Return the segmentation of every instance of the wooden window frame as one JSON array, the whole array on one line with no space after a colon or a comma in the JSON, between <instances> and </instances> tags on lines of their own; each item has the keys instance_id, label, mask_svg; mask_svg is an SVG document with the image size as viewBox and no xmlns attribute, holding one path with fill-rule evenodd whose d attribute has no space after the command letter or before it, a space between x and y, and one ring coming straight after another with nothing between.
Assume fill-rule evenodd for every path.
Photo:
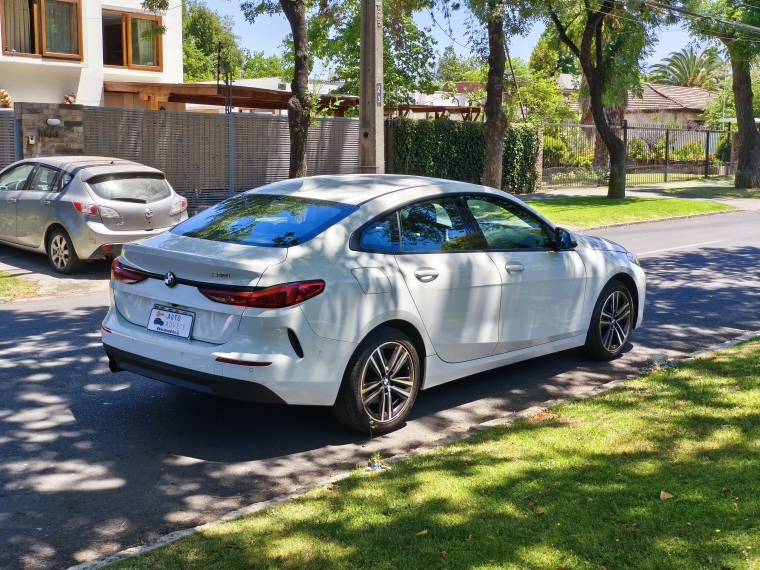
<instances>
[{"instance_id":1,"label":"wooden window frame","mask_svg":"<svg viewBox=\"0 0 760 570\"><path fill-rule=\"evenodd\" d=\"M159 34L154 38L155 46L155 54L158 60L158 65L150 66L137 65L132 63L132 19L139 19L156 21L157 27L162 27L162 17L150 14L126 12L110 9L103 9L102 12L107 12L121 15L122 19L122 40L124 48L122 65L103 65L107 68L120 69L130 69L142 71L159 72L163 72L163 34Z\"/></svg>"},{"instance_id":2,"label":"wooden window frame","mask_svg":"<svg viewBox=\"0 0 760 570\"><path fill-rule=\"evenodd\" d=\"M81 0L57 0L65 3L76 4L78 54L62 54L54 52L46 53L46 43L44 5L45 0L32 0L32 11L31 15L33 32L32 39L34 53L14 53L6 50L5 40L7 36L5 26L5 11L4 4L0 1L0 29L2 33L2 53L7 56L38 59L44 58L49 59L60 59L76 61L83 61L83 24Z\"/></svg>"}]
</instances>

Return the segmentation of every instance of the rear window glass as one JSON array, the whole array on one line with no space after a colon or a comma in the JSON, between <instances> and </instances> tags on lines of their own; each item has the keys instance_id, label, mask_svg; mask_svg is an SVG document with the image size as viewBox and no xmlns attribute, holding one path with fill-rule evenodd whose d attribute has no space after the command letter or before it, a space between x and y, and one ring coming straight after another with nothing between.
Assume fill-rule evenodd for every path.
<instances>
[{"instance_id":1,"label":"rear window glass","mask_svg":"<svg viewBox=\"0 0 760 570\"><path fill-rule=\"evenodd\" d=\"M97 196L104 199L128 202L143 203L152 203L167 198L171 195L171 189L164 176L159 174L141 173L122 173L97 176L89 179L87 183Z\"/></svg>"},{"instance_id":2,"label":"rear window glass","mask_svg":"<svg viewBox=\"0 0 760 570\"><path fill-rule=\"evenodd\" d=\"M305 243L358 209L359 207L340 203L290 196L251 193L236 196L200 213L175 227L171 233L214 241L265 247L283 248Z\"/></svg>"}]
</instances>

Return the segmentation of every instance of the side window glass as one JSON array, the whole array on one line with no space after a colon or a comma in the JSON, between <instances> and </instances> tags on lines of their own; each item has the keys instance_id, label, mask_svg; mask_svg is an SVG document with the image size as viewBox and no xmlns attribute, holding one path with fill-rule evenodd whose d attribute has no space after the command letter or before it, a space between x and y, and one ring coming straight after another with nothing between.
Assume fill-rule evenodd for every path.
<instances>
[{"instance_id":1,"label":"side window glass","mask_svg":"<svg viewBox=\"0 0 760 570\"><path fill-rule=\"evenodd\" d=\"M30 173L36 164L23 164L14 168L0 176L0 191L5 190L23 190Z\"/></svg>"},{"instance_id":2,"label":"side window glass","mask_svg":"<svg viewBox=\"0 0 760 570\"><path fill-rule=\"evenodd\" d=\"M56 185L53 191L62 191L69 183L73 177L69 172L63 172Z\"/></svg>"},{"instance_id":3,"label":"side window glass","mask_svg":"<svg viewBox=\"0 0 760 570\"><path fill-rule=\"evenodd\" d=\"M457 209L456 200L449 198L444 198L422 202L411 205L400 210L399 215L401 223L402 245L402 251L406 252L415 251L423 252L450 251L465 251L471 249L471 244L463 221Z\"/></svg>"},{"instance_id":4,"label":"side window glass","mask_svg":"<svg viewBox=\"0 0 760 570\"><path fill-rule=\"evenodd\" d=\"M53 190L53 184L58 173L58 170L42 165L37 170L32 178L31 184L28 186L27 190L42 192L48 192Z\"/></svg>"},{"instance_id":5,"label":"side window glass","mask_svg":"<svg viewBox=\"0 0 760 570\"><path fill-rule=\"evenodd\" d=\"M516 249L543 249L549 247L550 241L541 223L534 217L517 206L508 202L497 198L483 197L466 197L465 201L484 237L489 249L507 250Z\"/></svg>"},{"instance_id":6,"label":"side window glass","mask_svg":"<svg viewBox=\"0 0 760 570\"><path fill-rule=\"evenodd\" d=\"M381 252L396 253L400 251L400 237L397 213L395 212L381 220L376 221L363 231L360 241L360 247L363 249Z\"/></svg>"}]
</instances>

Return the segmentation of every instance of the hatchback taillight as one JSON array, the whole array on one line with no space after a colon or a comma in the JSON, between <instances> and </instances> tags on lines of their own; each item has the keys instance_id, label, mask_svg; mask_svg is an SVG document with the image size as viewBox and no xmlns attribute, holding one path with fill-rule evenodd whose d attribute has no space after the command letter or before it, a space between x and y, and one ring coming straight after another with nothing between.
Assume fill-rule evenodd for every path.
<instances>
[{"instance_id":1,"label":"hatchback taillight","mask_svg":"<svg viewBox=\"0 0 760 570\"><path fill-rule=\"evenodd\" d=\"M180 197L180 201L176 202L171 208L170 215L174 215L178 214L187 210L188 204L187 198L183 197Z\"/></svg>"},{"instance_id":2,"label":"hatchback taillight","mask_svg":"<svg viewBox=\"0 0 760 570\"><path fill-rule=\"evenodd\" d=\"M119 261L118 257L113 260L111 268L111 277L113 280L127 284L133 284L145 280L147 276L128 269L122 266Z\"/></svg>"},{"instance_id":3,"label":"hatchback taillight","mask_svg":"<svg viewBox=\"0 0 760 570\"><path fill-rule=\"evenodd\" d=\"M325 282L321 280L314 280L277 285L252 292L209 288L199 288L200 292L209 299L216 302L233 305L256 308L269 309L283 308L295 305L318 295L325 290Z\"/></svg>"}]
</instances>

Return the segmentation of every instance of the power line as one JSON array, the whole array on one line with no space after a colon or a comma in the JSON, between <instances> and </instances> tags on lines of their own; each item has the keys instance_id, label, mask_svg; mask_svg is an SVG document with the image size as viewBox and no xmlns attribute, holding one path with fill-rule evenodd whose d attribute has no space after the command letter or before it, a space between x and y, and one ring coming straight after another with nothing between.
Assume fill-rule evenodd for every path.
<instances>
[{"instance_id":1,"label":"power line","mask_svg":"<svg viewBox=\"0 0 760 570\"><path fill-rule=\"evenodd\" d=\"M760 33L760 27L750 25L735 21L727 20L690 11L683 8L663 4L650 0L636 0L640 3L654 7L667 10L689 16L742 29L744 29L756 33Z\"/></svg>"}]
</instances>

